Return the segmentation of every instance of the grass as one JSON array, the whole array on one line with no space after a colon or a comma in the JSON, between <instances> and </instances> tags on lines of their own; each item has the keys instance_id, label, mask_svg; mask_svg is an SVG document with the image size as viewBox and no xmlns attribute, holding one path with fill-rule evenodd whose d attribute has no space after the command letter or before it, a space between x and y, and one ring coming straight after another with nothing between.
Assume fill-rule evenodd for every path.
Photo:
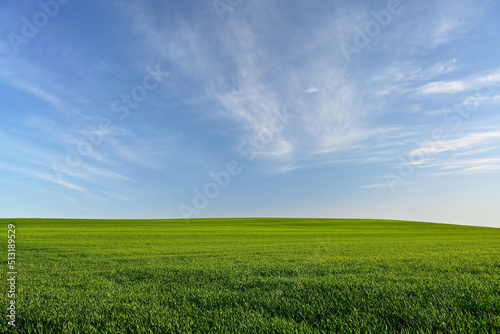
<instances>
[{"instance_id":1,"label":"grass","mask_svg":"<svg viewBox=\"0 0 500 334\"><path fill-rule=\"evenodd\" d=\"M2 219L0 245L7 250L7 223L16 225L17 304L17 327L19 333L332 333L500 333L500 229L400 221L321 219L265 219L129 220ZM3 313L0 331L7 332L7 284L3 284L0 299ZM5 251L4 272L8 272Z\"/></svg>"}]
</instances>

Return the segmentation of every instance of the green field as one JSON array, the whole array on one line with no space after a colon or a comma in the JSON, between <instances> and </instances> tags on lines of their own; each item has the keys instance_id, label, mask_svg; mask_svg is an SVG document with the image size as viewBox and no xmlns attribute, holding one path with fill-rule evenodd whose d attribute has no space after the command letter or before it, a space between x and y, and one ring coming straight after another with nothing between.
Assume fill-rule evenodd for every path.
<instances>
[{"instance_id":1,"label":"green field","mask_svg":"<svg viewBox=\"0 0 500 334\"><path fill-rule=\"evenodd\" d=\"M400 221L329 219L253 219L154 220L90 220L2 219L1 245L4 250L3 271L7 277L7 224L14 224L16 228L16 268L18 273L16 291L16 322L19 333L356 333L493 333L500 332L500 229ZM2 287L1 306L3 313L0 331L7 332L7 282Z\"/></svg>"}]
</instances>

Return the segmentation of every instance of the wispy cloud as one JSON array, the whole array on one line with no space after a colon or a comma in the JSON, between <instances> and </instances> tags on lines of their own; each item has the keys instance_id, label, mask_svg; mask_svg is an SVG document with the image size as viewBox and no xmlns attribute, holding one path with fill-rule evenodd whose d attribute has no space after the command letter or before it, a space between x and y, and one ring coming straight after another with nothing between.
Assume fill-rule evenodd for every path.
<instances>
[{"instance_id":1,"label":"wispy cloud","mask_svg":"<svg viewBox=\"0 0 500 334\"><path fill-rule=\"evenodd\" d=\"M390 189L392 186L387 182L382 183L372 184L361 186L362 189L381 189L379 188L386 189L384 188ZM407 181L399 183L398 182L398 186L409 186L413 185L420 184L423 182L421 181L414 181L412 182Z\"/></svg>"},{"instance_id":2,"label":"wispy cloud","mask_svg":"<svg viewBox=\"0 0 500 334\"><path fill-rule=\"evenodd\" d=\"M0 139L2 142L1 154L11 163L1 163L0 168L15 173L16 177L27 178L33 178L52 183L69 189L81 191L88 191L86 186L102 187L108 182L113 180L132 181L130 177L123 175L112 170L97 166L93 162L88 160L83 162L75 168L66 168L67 172L63 175L52 169L52 163L57 162L64 166L66 152L64 143L71 144L73 138L65 135L63 131L58 132L56 126L53 132L54 138L58 138L63 142L55 141L61 146L52 145L52 148L47 147L43 141L41 144L36 136L21 138L5 132L0 132ZM47 124L39 120L33 121L28 121L29 124ZM83 180L87 186L81 185ZM60 151L55 148L60 147Z\"/></svg>"},{"instance_id":3,"label":"wispy cloud","mask_svg":"<svg viewBox=\"0 0 500 334\"><path fill-rule=\"evenodd\" d=\"M204 32L200 26L186 26L180 19L167 43L164 39L164 34L151 26L150 14L142 8L136 8L131 15L137 31L144 36L143 42L194 79L204 82L205 101L212 100L219 109L218 117L232 120L242 129L236 144L248 136L258 136L261 130L270 126L286 108L294 117L283 132L276 134L271 144L257 156L263 158L286 158L285 164L300 156L326 153L347 149L360 140L366 139L368 134L361 119L369 112L359 97L360 89L356 80L351 80L342 67L344 60L333 57L338 42L326 31L335 31L338 24L335 20L324 22L313 28L315 39L302 37L308 49L315 49L331 43L332 54L311 55L310 59L300 65L295 64L293 59L300 56L302 49L287 48L287 56L282 59L276 59L275 46L266 36L265 24L261 22L257 25L251 16L237 20L225 20L223 26L213 30L212 43L219 45L219 50L205 48L207 41L202 38ZM227 68L220 66L221 51ZM210 72L209 81L202 76ZM275 74L281 76L281 80L276 80Z\"/></svg>"},{"instance_id":4,"label":"wispy cloud","mask_svg":"<svg viewBox=\"0 0 500 334\"><path fill-rule=\"evenodd\" d=\"M486 75L476 76L470 78L458 80L450 81L441 81L431 82L422 86L417 90L418 94L448 94L464 92L473 90L478 89L482 86L487 85L491 85L500 82L500 71L496 70L491 73Z\"/></svg>"},{"instance_id":5,"label":"wispy cloud","mask_svg":"<svg viewBox=\"0 0 500 334\"><path fill-rule=\"evenodd\" d=\"M40 171L24 167L16 166L10 164L2 163L0 165L0 169L7 170L19 175L16 177L24 177L33 178L48 182L59 185L66 188L79 191L87 192L88 190L84 188L73 183L62 180L58 178L52 174L48 174L40 173Z\"/></svg>"},{"instance_id":6,"label":"wispy cloud","mask_svg":"<svg viewBox=\"0 0 500 334\"><path fill-rule=\"evenodd\" d=\"M479 132L470 133L459 138L438 141L430 143L426 146L415 149L409 153L409 156L423 156L425 158L414 164L420 168L427 168L433 170L432 175L436 176L448 174L453 175L479 173L498 170L500 166L500 160L497 156L497 147L500 143L500 131L483 131ZM435 172L436 169L440 171Z\"/></svg>"},{"instance_id":7,"label":"wispy cloud","mask_svg":"<svg viewBox=\"0 0 500 334\"><path fill-rule=\"evenodd\" d=\"M497 104L500 103L500 95L495 95L490 97L484 96L475 97L473 101L473 102L478 104L479 105ZM466 100L460 104L463 105L468 105L467 101L468 102L470 103L470 101Z\"/></svg>"},{"instance_id":8,"label":"wispy cloud","mask_svg":"<svg viewBox=\"0 0 500 334\"><path fill-rule=\"evenodd\" d=\"M71 101L67 101L68 96L74 98L74 94L70 94L57 83L46 69L27 62L20 58L12 58L6 57L0 59L0 81L7 85L24 92L43 101L65 116L71 119L81 119L82 115L78 109L74 105Z\"/></svg>"},{"instance_id":9,"label":"wispy cloud","mask_svg":"<svg viewBox=\"0 0 500 334\"><path fill-rule=\"evenodd\" d=\"M425 147L419 148L414 150L409 153L409 155L417 155L421 154L427 156L433 154L437 154L451 151L452 152L457 152L472 148L478 145L487 143L491 140L500 138L500 131L490 131L486 132L482 132L469 134L463 137L454 139L444 140L433 142Z\"/></svg>"},{"instance_id":10,"label":"wispy cloud","mask_svg":"<svg viewBox=\"0 0 500 334\"><path fill-rule=\"evenodd\" d=\"M436 176L447 175L454 175L473 174L482 173L500 170L500 158L484 158L480 159L457 160L433 164L428 167L435 167L442 171L434 173L432 174Z\"/></svg>"},{"instance_id":11,"label":"wispy cloud","mask_svg":"<svg viewBox=\"0 0 500 334\"><path fill-rule=\"evenodd\" d=\"M448 82L441 81L437 82L433 82L425 85L418 91L422 94L451 93L461 92L472 89L473 84L462 81L454 81Z\"/></svg>"},{"instance_id":12,"label":"wispy cloud","mask_svg":"<svg viewBox=\"0 0 500 334\"><path fill-rule=\"evenodd\" d=\"M405 3L405 10L413 14L408 16L408 20L402 24L396 38L405 44L407 51L416 54L421 54L440 47L463 37L472 30L481 19L484 12L488 7L487 2L479 3L476 1L468 0L459 2L448 0L437 2L421 2Z\"/></svg>"},{"instance_id":13,"label":"wispy cloud","mask_svg":"<svg viewBox=\"0 0 500 334\"><path fill-rule=\"evenodd\" d=\"M374 86L374 95L386 99L393 99L405 94L413 93L417 87L428 84L429 82L437 77L457 71L461 66L457 59L452 59L447 61L430 64L421 64L418 62L402 61L396 61L373 75L368 81Z\"/></svg>"},{"instance_id":14,"label":"wispy cloud","mask_svg":"<svg viewBox=\"0 0 500 334\"><path fill-rule=\"evenodd\" d=\"M428 81L438 76L456 71L461 67L457 59L454 58L447 61L443 61L433 64L424 66L407 61L397 61L381 70L381 72L374 75L371 79L372 82L387 82L400 83L416 81L417 82Z\"/></svg>"}]
</instances>

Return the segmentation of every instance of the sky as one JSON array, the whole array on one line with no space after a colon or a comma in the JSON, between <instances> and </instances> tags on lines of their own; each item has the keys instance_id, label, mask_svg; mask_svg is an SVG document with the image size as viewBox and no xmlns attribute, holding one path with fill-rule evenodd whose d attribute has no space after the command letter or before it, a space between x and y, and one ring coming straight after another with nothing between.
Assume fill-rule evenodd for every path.
<instances>
[{"instance_id":1,"label":"sky","mask_svg":"<svg viewBox=\"0 0 500 334\"><path fill-rule=\"evenodd\" d=\"M0 8L0 217L135 218L268 217L305 217L398 219L500 227L500 2L491 0L431 1L222 0L192 1L109 1L44 0L1 3Z\"/></svg>"}]
</instances>

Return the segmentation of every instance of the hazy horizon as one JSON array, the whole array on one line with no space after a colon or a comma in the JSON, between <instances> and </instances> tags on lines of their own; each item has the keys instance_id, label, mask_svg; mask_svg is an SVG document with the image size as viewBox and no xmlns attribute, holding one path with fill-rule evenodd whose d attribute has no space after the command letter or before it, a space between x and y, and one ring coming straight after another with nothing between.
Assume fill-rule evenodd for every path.
<instances>
[{"instance_id":1,"label":"hazy horizon","mask_svg":"<svg viewBox=\"0 0 500 334\"><path fill-rule=\"evenodd\" d=\"M277 1L218 0L194 3L175 2L93 1L44 0L26 3L0 4L0 109L0 154L1 218L166 218L245 217L361 218L405 220L500 227L500 63L498 56L500 49L500 3L492 1L365 1Z\"/></svg>"}]
</instances>

